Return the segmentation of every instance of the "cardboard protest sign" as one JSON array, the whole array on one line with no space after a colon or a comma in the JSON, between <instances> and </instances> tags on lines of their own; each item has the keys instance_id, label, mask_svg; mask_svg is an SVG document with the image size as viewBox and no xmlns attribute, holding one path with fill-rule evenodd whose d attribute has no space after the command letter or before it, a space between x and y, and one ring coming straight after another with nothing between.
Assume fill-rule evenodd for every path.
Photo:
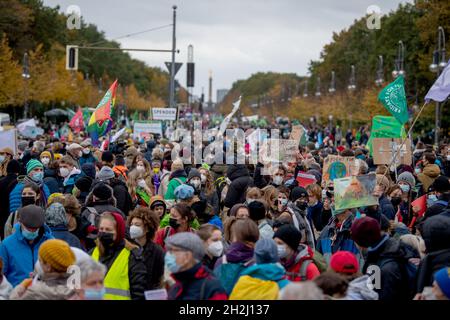
<instances>
[{"instance_id":1,"label":"cardboard protest sign","mask_svg":"<svg viewBox=\"0 0 450 320\"><path fill-rule=\"evenodd\" d=\"M275 162L291 162L296 161L296 153L298 150L298 145L297 141L293 140L277 139L269 139L268 144L269 148L268 161Z\"/></svg>"},{"instance_id":2,"label":"cardboard protest sign","mask_svg":"<svg viewBox=\"0 0 450 320\"><path fill-rule=\"evenodd\" d=\"M152 116L153 120L170 120L172 121L176 120L177 113L177 109L175 108L152 108Z\"/></svg>"},{"instance_id":3,"label":"cardboard protest sign","mask_svg":"<svg viewBox=\"0 0 450 320\"><path fill-rule=\"evenodd\" d=\"M160 121L149 121L145 122L136 122L134 123L133 132L133 138L148 138L152 133L155 134L160 134L162 137L162 125Z\"/></svg>"},{"instance_id":4,"label":"cardboard protest sign","mask_svg":"<svg viewBox=\"0 0 450 320\"><path fill-rule=\"evenodd\" d=\"M292 131L291 131L289 139L297 141L297 144L304 145L302 146L306 145L307 141L306 136L306 129L301 125L296 125L292 127Z\"/></svg>"},{"instance_id":5,"label":"cardboard protest sign","mask_svg":"<svg viewBox=\"0 0 450 320\"><path fill-rule=\"evenodd\" d=\"M411 141L407 138L400 151L402 139L398 138L376 138L372 140L373 150L373 156L374 164L391 164L396 155L395 166L397 166L401 164L410 165L412 164Z\"/></svg>"},{"instance_id":6,"label":"cardboard protest sign","mask_svg":"<svg viewBox=\"0 0 450 320\"><path fill-rule=\"evenodd\" d=\"M299 186L306 188L307 186L312 184L316 182L316 179L314 175L305 173L306 172L300 171L299 171L297 176L296 179L299 184Z\"/></svg>"},{"instance_id":7,"label":"cardboard protest sign","mask_svg":"<svg viewBox=\"0 0 450 320\"><path fill-rule=\"evenodd\" d=\"M334 180L335 210L340 210L360 207L376 205L378 204L378 198L373 195L376 184L376 175L372 174L347 177Z\"/></svg>"},{"instance_id":8,"label":"cardboard protest sign","mask_svg":"<svg viewBox=\"0 0 450 320\"><path fill-rule=\"evenodd\" d=\"M356 161L355 157L343 157L335 155L329 155L324 159L323 170L323 174L322 176L323 180L327 182L331 180L347 177L358 174L359 168L358 162Z\"/></svg>"},{"instance_id":9,"label":"cardboard protest sign","mask_svg":"<svg viewBox=\"0 0 450 320\"><path fill-rule=\"evenodd\" d=\"M145 298L147 300L167 300L168 296L167 291L166 289L157 289L155 290L149 290L144 292Z\"/></svg>"}]
</instances>

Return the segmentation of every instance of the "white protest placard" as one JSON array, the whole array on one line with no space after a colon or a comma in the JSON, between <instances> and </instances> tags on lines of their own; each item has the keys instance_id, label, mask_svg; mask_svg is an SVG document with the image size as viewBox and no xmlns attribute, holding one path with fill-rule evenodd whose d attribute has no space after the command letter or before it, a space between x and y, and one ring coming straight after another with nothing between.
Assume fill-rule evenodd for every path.
<instances>
[{"instance_id":1,"label":"white protest placard","mask_svg":"<svg viewBox=\"0 0 450 320\"><path fill-rule=\"evenodd\" d=\"M123 128L114 134L114 135L111 139L111 143L114 143L119 137L125 133L126 129L126 127Z\"/></svg>"},{"instance_id":2,"label":"white protest placard","mask_svg":"<svg viewBox=\"0 0 450 320\"><path fill-rule=\"evenodd\" d=\"M0 149L7 148L11 148L13 151L15 155L17 151L17 136L16 129L10 129L12 130L1 131L0 134Z\"/></svg>"},{"instance_id":3,"label":"white protest placard","mask_svg":"<svg viewBox=\"0 0 450 320\"><path fill-rule=\"evenodd\" d=\"M37 124L36 123L35 119L30 119L21 123L16 126L19 132L25 131L26 127L36 127Z\"/></svg>"},{"instance_id":4,"label":"white protest placard","mask_svg":"<svg viewBox=\"0 0 450 320\"><path fill-rule=\"evenodd\" d=\"M147 300L167 300L168 296L166 289L158 289L154 290L149 290L144 292L145 298Z\"/></svg>"},{"instance_id":5,"label":"white protest placard","mask_svg":"<svg viewBox=\"0 0 450 320\"><path fill-rule=\"evenodd\" d=\"M152 133L155 134L160 134L162 137L162 123L159 121L151 121L153 122L147 121L149 122L136 122L134 123L133 132L133 138L137 138L144 137Z\"/></svg>"},{"instance_id":6,"label":"white protest placard","mask_svg":"<svg viewBox=\"0 0 450 320\"><path fill-rule=\"evenodd\" d=\"M152 108L152 116L153 120L167 120L172 121L176 120L177 113L177 109L175 108Z\"/></svg>"}]
</instances>

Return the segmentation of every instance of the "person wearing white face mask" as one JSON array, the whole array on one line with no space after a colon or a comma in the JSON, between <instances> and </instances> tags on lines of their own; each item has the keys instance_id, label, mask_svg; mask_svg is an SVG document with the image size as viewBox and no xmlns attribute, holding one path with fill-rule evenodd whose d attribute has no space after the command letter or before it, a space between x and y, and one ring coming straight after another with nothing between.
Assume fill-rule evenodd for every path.
<instances>
[{"instance_id":1,"label":"person wearing white face mask","mask_svg":"<svg viewBox=\"0 0 450 320\"><path fill-rule=\"evenodd\" d=\"M196 233L202 239L206 253L202 261L203 264L211 270L213 270L216 262L224 253L224 248L222 240L222 233L219 227L211 224L203 224Z\"/></svg>"},{"instance_id":2,"label":"person wearing white face mask","mask_svg":"<svg viewBox=\"0 0 450 320\"><path fill-rule=\"evenodd\" d=\"M82 149L83 151L83 147L80 145L76 143L71 143L67 148L67 155L71 157L73 160L75 164L75 167L79 169L81 167L80 164L80 158L82 158L83 154Z\"/></svg>"},{"instance_id":3,"label":"person wearing white face mask","mask_svg":"<svg viewBox=\"0 0 450 320\"><path fill-rule=\"evenodd\" d=\"M129 232L132 243L142 248L142 254L147 271L146 276L146 283L145 290L152 290L160 288L161 281L164 273L164 252L162 248L153 241L154 236L159 227L159 218L156 213L148 208L140 207L132 211L127 219L129 227Z\"/></svg>"},{"instance_id":4,"label":"person wearing white face mask","mask_svg":"<svg viewBox=\"0 0 450 320\"><path fill-rule=\"evenodd\" d=\"M63 179L64 177L63 184L62 193L72 193L72 191L75 185L76 180L81 176L81 172L80 170L76 168L76 164L75 163L71 157L66 155L61 158L59 165L59 174Z\"/></svg>"},{"instance_id":5,"label":"person wearing white face mask","mask_svg":"<svg viewBox=\"0 0 450 320\"><path fill-rule=\"evenodd\" d=\"M152 195L152 192L146 181L141 171L133 170L129 174L126 184L130 195L132 200L135 205L147 207L150 205L150 199Z\"/></svg>"},{"instance_id":6,"label":"person wearing white face mask","mask_svg":"<svg viewBox=\"0 0 450 320\"><path fill-rule=\"evenodd\" d=\"M82 151L82 155L79 159L80 167L80 169L82 165L86 163L93 163L97 162L97 160L93 154L92 155L91 146L92 148L91 139L89 138L85 140L80 144L82 148L83 147Z\"/></svg>"}]
</instances>

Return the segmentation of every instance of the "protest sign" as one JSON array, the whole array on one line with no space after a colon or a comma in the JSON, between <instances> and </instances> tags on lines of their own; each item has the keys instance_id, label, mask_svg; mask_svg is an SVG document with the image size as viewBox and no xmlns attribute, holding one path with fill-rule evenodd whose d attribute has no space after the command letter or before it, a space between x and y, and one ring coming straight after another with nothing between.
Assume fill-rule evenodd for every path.
<instances>
[{"instance_id":1,"label":"protest sign","mask_svg":"<svg viewBox=\"0 0 450 320\"><path fill-rule=\"evenodd\" d=\"M17 133L15 129L10 130L0 131L0 149L6 148L10 148L12 151L13 149L14 155L17 151Z\"/></svg>"},{"instance_id":2,"label":"protest sign","mask_svg":"<svg viewBox=\"0 0 450 320\"><path fill-rule=\"evenodd\" d=\"M322 173L323 180L327 182L331 180L337 179L354 175L358 175L359 167L354 157L343 157L335 155L329 155L324 159L323 170L323 175Z\"/></svg>"},{"instance_id":3,"label":"protest sign","mask_svg":"<svg viewBox=\"0 0 450 320\"><path fill-rule=\"evenodd\" d=\"M154 290L149 290L144 292L145 298L147 300L167 300L168 296L166 289L158 289Z\"/></svg>"},{"instance_id":4,"label":"protest sign","mask_svg":"<svg viewBox=\"0 0 450 320\"><path fill-rule=\"evenodd\" d=\"M372 174L347 177L334 180L335 210L340 210L361 207L374 205L378 205L378 198L373 195L374 189L376 185L376 175Z\"/></svg>"},{"instance_id":5,"label":"protest sign","mask_svg":"<svg viewBox=\"0 0 450 320\"><path fill-rule=\"evenodd\" d=\"M378 138L406 138L406 132L404 126L399 123L396 118L388 116L375 116L372 120L372 127L370 137L367 146L369 149L371 155L373 155L373 139Z\"/></svg>"},{"instance_id":6,"label":"protest sign","mask_svg":"<svg viewBox=\"0 0 450 320\"><path fill-rule=\"evenodd\" d=\"M114 134L112 138L111 139L111 143L114 143L119 137L125 133L126 129L126 127L123 128Z\"/></svg>"},{"instance_id":7,"label":"protest sign","mask_svg":"<svg viewBox=\"0 0 450 320\"><path fill-rule=\"evenodd\" d=\"M147 121L145 122L135 122L133 128L133 138L143 138L147 137L151 134L160 134L162 137L162 125L160 121Z\"/></svg>"},{"instance_id":8,"label":"protest sign","mask_svg":"<svg viewBox=\"0 0 450 320\"><path fill-rule=\"evenodd\" d=\"M152 108L152 119L155 120L167 120L172 121L176 120L177 113L177 109L175 108Z\"/></svg>"},{"instance_id":9,"label":"protest sign","mask_svg":"<svg viewBox=\"0 0 450 320\"><path fill-rule=\"evenodd\" d=\"M402 139L398 138L375 138L372 143L373 147L373 156L374 164L391 164L396 156L395 163L395 167L401 164L410 165L412 164L411 141L407 138L400 151L400 147L402 143Z\"/></svg>"},{"instance_id":10,"label":"protest sign","mask_svg":"<svg viewBox=\"0 0 450 320\"><path fill-rule=\"evenodd\" d=\"M250 116L244 116L240 119L245 122L251 122L256 121L260 118L259 117L258 115L254 115Z\"/></svg>"},{"instance_id":11,"label":"protest sign","mask_svg":"<svg viewBox=\"0 0 450 320\"><path fill-rule=\"evenodd\" d=\"M307 186L312 184L316 182L316 180L315 176L311 174L307 174L306 172L300 171L299 171L297 176L296 179L300 186L304 188L308 187Z\"/></svg>"},{"instance_id":12,"label":"protest sign","mask_svg":"<svg viewBox=\"0 0 450 320\"><path fill-rule=\"evenodd\" d=\"M273 162L286 162L284 163L296 161L296 154L298 147L297 141L293 140L277 139L268 139L269 152L267 160Z\"/></svg>"},{"instance_id":13,"label":"protest sign","mask_svg":"<svg viewBox=\"0 0 450 320\"><path fill-rule=\"evenodd\" d=\"M297 141L297 145L299 144L304 146L307 142L306 135L306 129L301 125L296 125L292 127L292 131L291 131L289 139Z\"/></svg>"}]
</instances>

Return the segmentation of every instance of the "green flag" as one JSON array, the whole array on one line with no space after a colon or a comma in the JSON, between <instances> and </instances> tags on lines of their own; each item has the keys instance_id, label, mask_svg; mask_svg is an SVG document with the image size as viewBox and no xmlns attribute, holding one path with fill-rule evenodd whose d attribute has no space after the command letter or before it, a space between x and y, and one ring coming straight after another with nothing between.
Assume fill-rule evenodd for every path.
<instances>
[{"instance_id":1,"label":"green flag","mask_svg":"<svg viewBox=\"0 0 450 320\"><path fill-rule=\"evenodd\" d=\"M397 79L388 85L382 90L378 96L378 99L385 107L401 124L405 124L409 118L407 106L406 96L404 86L404 77L400 75Z\"/></svg>"},{"instance_id":2,"label":"green flag","mask_svg":"<svg viewBox=\"0 0 450 320\"><path fill-rule=\"evenodd\" d=\"M404 128L394 117L386 116L375 116L372 120L372 126L370 136L367 146L370 151L371 156L372 154L372 140L375 138L406 138L406 132Z\"/></svg>"}]
</instances>

